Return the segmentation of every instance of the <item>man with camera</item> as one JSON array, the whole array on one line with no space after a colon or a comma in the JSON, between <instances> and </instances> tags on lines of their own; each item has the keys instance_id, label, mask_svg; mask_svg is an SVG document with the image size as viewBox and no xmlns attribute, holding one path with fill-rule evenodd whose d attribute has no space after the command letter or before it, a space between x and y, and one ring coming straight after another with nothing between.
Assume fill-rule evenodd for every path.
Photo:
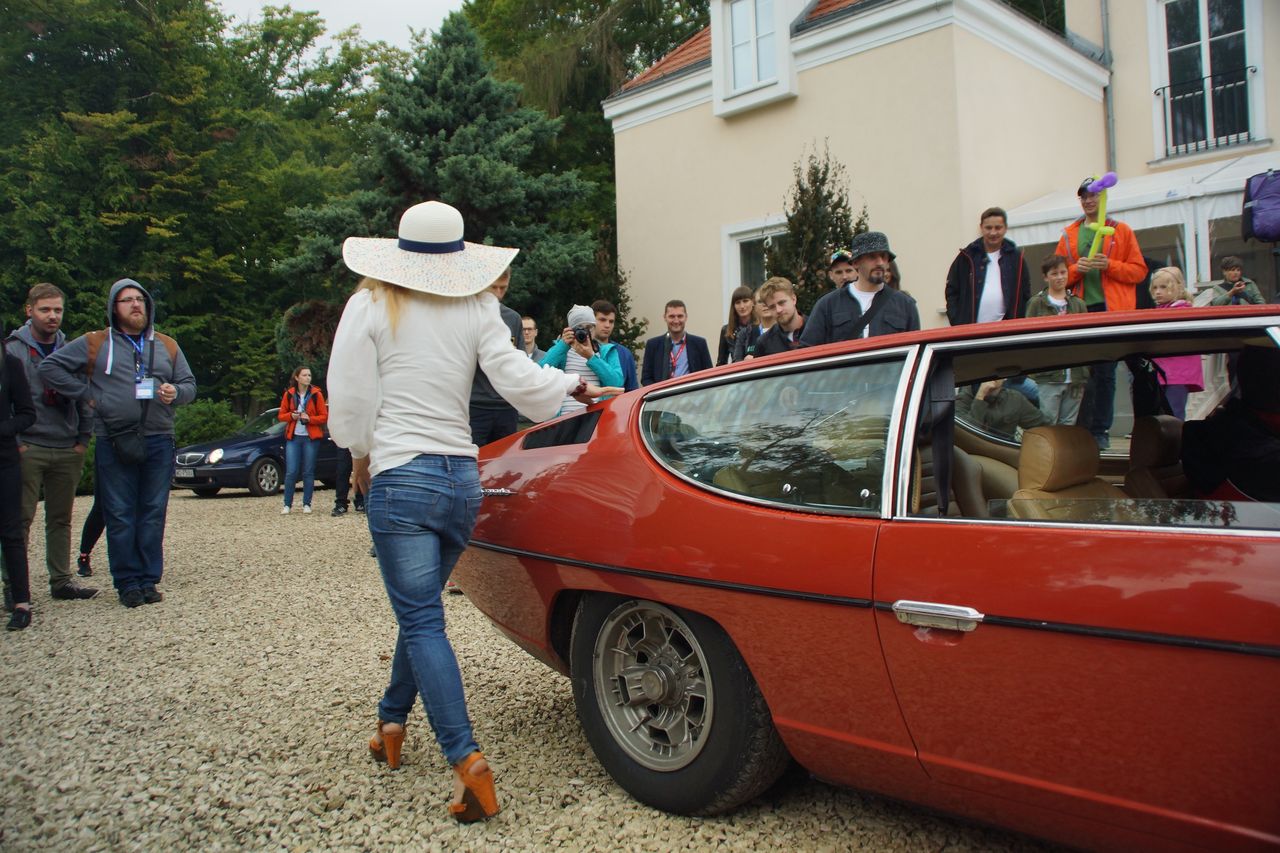
<instances>
[{"instance_id":1,"label":"man with camera","mask_svg":"<svg viewBox=\"0 0 1280 853\"><path fill-rule=\"evenodd\" d=\"M27 322L9 335L4 344L5 352L22 363L37 412L37 422L18 436L22 476L21 509L24 535L27 539L42 491L45 499L45 553L51 594L54 599L75 600L94 598L99 590L73 582L70 557L72 510L92 427L92 413L87 401L75 401L46 386L39 375L39 363L66 344L66 336L61 330L65 298L62 290L50 283L40 283L30 288L25 307ZM8 573L5 577L5 601L9 603Z\"/></svg>"},{"instance_id":2,"label":"man with camera","mask_svg":"<svg viewBox=\"0 0 1280 853\"><path fill-rule=\"evenodd\" d=\"M589 384L603 386L612 394L622 393L623 372L619 358L618 345L610 342L602 343L595 339L596 315L590 306L574 305L568 313L568 323L562 334L540 362L542 366L552 366L578 376ZM567 395L558 415L585 409L585 404Z\"/></svg>"}]
</instances>

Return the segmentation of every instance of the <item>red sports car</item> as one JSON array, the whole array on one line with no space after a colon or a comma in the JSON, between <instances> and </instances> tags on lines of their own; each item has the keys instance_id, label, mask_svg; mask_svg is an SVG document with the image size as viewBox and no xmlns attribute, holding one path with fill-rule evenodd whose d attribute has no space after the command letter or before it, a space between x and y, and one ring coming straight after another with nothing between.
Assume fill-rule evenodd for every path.
<instances>
[{"instance_id":1,"label":"red sports car","mask_svg":"<svg viewBox=\"0 0 1280 853\"><path fill-rule=\"evenodd\" d=\"M1014 321L896 335L808 349L656 384L486 446L480 456L486 497L472 544L454 576L473 602L514 642L571 679L580 720L599 759L618 784L644 803L676 813L721 813L761 793L793 759L815 776L1079 846L1120 849L1246 849L1280 846L1280 475L1280 373L1257 370L1280 355L1280 307L1139 312ZM1202 366L1204 390L1190 394L1185 422L1168 414L1161 364L1189 355ZM1097 413L1112 371L1116 388L1110 429Z\"/></svg>"}]
</instances>

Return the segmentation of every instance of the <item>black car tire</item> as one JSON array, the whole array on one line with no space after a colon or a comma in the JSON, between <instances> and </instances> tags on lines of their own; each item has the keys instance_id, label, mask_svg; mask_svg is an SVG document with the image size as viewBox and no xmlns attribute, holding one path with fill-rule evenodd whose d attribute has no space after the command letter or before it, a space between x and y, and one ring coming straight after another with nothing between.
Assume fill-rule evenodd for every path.
<instances>
[{"instance_id":1,"label":"black car tire","mask_svg":"<svg viewBox=\"0 0 1280 853\"><path fill-rule=\"evenodd\" d=\"M259 496L275 495L281 489L281 468L279 463L271 457L261 457L253 463L250 469L248 487L252 495Z\"/></svg>"},{"instance_id":2,"label":"black car tire","mask_svg":"<svg viewBox=\"0 0 1280 853\"><path fill-rule=\"evenodd\" d=\"M570 646L571 679L578 716L594 752L612 778L634 798L656 809L683 815L712 815L728 811L768 790L791 761L753 676L725 632L707 617L643 600L592 594L584 599L575 617Z\"/></svg>"},{"instance_id":3,"label":"black car tire","mask_svg":"<svg viewBox=\"0 0 1280 853\"><path fill-rule=\"evenodd\" d=\"M220 491L220 486L204 486L202 487L193 487L192 491L194 492L196 496L204 498L215 497Z\"/></svg>"}]
</instances>

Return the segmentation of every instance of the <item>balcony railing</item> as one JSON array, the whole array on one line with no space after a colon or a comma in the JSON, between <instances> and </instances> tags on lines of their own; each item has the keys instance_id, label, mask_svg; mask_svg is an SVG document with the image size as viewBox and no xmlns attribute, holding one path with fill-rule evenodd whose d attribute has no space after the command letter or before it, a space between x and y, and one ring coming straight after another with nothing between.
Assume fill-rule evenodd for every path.
<instances>
[{"instance_id":1,"label":"balcony railing","mask_svg":"<svg viewBox=\"0 0 1280 853\"><path fill-rule=\"evenodd\" d=\"M1249 98L1249 80L1257 70L1256 65L1210 76L1201 79L1174 83L1158 89L1153 93L1162 101L1166 156L1210 150L1251 141Z\"/></svg>"}]
</instances>

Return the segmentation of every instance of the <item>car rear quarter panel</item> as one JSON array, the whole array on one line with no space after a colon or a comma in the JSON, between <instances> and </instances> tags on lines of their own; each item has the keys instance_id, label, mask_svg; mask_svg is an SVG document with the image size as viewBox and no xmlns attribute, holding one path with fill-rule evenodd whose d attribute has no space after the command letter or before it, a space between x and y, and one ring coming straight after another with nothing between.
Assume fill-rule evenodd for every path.
<instances>
[{"instance_id":1,"label":"car rear quarter panel","mask_svg":"<svg viewBox=\"0 0 1280 853\"><path fill-rule=\"evenodd\" d=\"M635 398L620 398L604 411L591 444L520 450L518 437L484 449L481 479L486 489L508 489L514 495L486 497L472 541L485 546L469 548L456 574L471 600L508 635L542 659L556 662L551 615L554 600L567 589L649 599L701 613L716 621L729 635L753 673L792 755L814 773L846 784L874 787L873 778L923 777L888 682L871 606L871 567L880 519L824 516L759 507L703 491L672 476L654 464L631 428Z\"/></svg>"}]
</instances>

